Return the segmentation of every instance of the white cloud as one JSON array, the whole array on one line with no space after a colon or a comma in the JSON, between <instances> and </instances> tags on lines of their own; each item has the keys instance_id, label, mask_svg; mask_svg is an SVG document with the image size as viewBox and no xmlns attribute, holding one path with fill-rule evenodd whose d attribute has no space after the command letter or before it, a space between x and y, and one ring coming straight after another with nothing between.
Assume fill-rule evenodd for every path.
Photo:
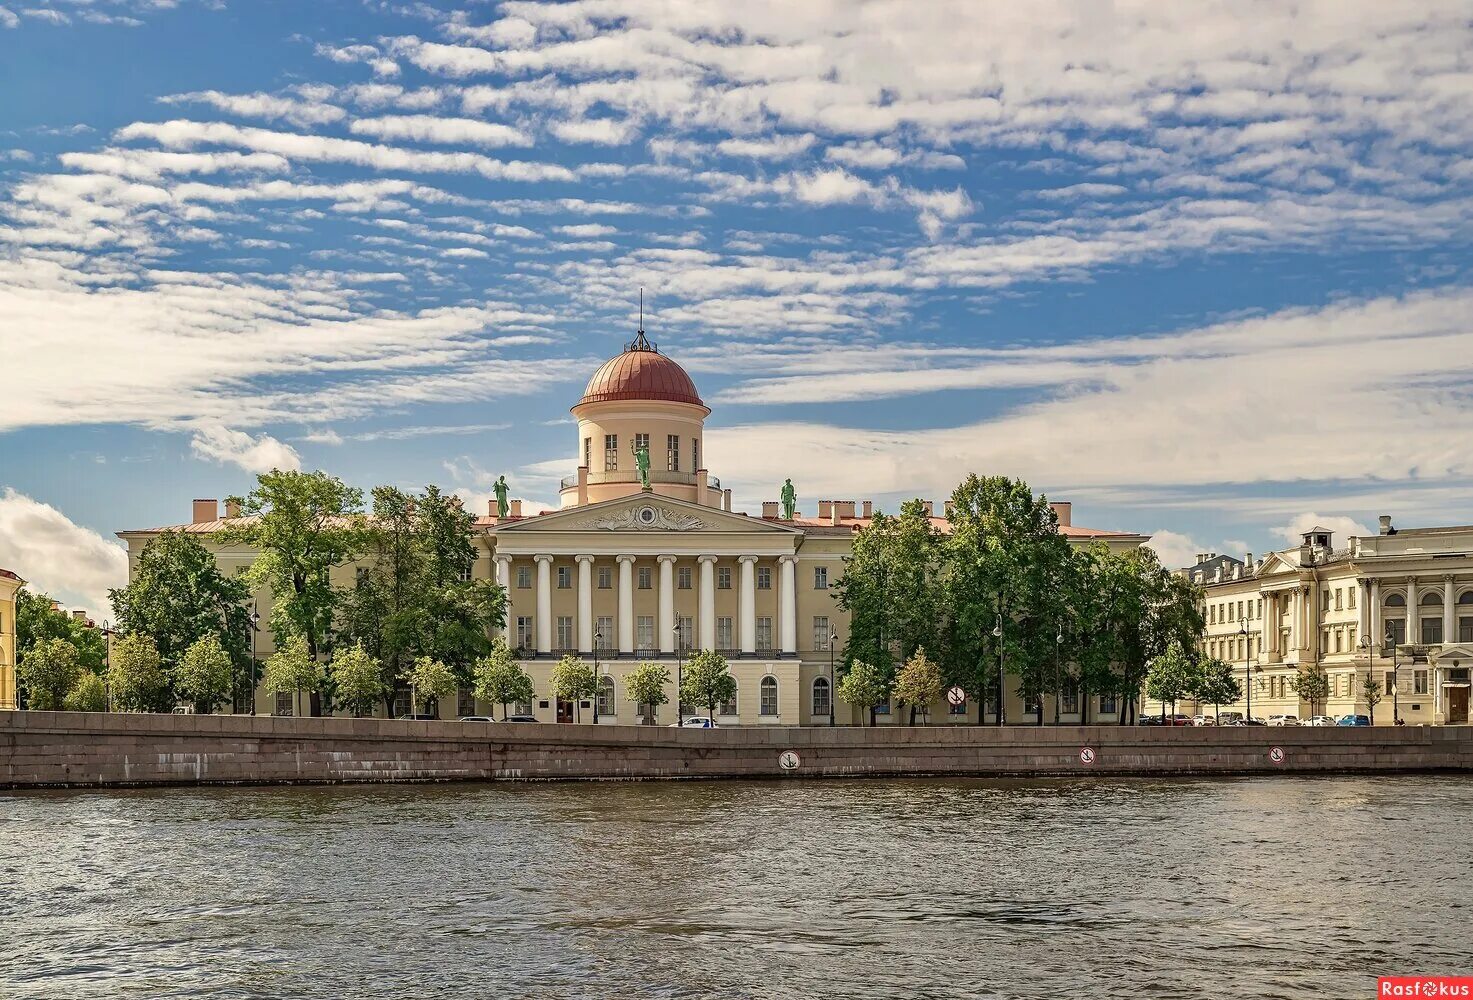
<instances>
[{"instance_id":1,"label":"white cloud","mask_svg":"<svg viewBox=\"0 0 1473 1000\"><path fill-rule=\"evenodd\" d=\"M443 144L466 144L487 147L532 146L532 138L521 130L507 125L466 118L443 118L427 115L413 115L360 119L354 119L349 126L352 132L382 139L419 141Z\"/></svg>"},{"instance_id":2,"label":"white cloud","mask_svg":"<svg viewBox=\"0 0 1473 1000\"><path fill-rule=\"evenodd\" d=\"M1213 550L1204 547L1189 536L1175 531L1161 529L1152 533L1146 545L1155 551L1163 566L1169 569L1177 569L1189 567L1195 564L1197 554Z\"/></svg>"},{"instance_id":3,"label":"white cloud","mask_svg":"<svg viewBox=\"0 0 1473 1000\"><path fill-rule=\"evenodd\" d=\"M76 524L54 507L6 487L0 493L0 567L9 569L28 581L28 590L50 595L69 607L80 607L100 622L111 615L106 590L127 584L127 550L91 530Z\"/></svg>"},{"instance_id":4,"label":"white cloud","mask_svg":"<svg viewBox=\"0 0 1473 1000\"><path fill-rule=\"evenodd\" d=\"M551 124L550 129L554 135L565 142L605 145L620 145L630 142L637 134L637 128L629 121L605 118L563 121L556 121Z\"/></svg>"},{"instance_id":5,"label":"white cloud","mask_svg":"<svg viewBox=\"0 0 1473 1000\"><path fill-rule=\"evenodd\" d=\"M727 156L765 160L789 159L803 154L817 142L816 137L811 132L794 135L778 134L763 138L732 138L716 143L716 151Z\"/></svg>"},{"instance_id":6,"label":"white cloud","mask_svg":"<svg viewBox=\"0 0 1473 1000\"><path fill-rule=\"evenodd\" d=\"M261 93L247 94L229 94L213 90L208 90L171 95L161 98L161 102L168 104L197 103L206 104L235 115L270 120L283 120L300 125L318 125L342 120L347 115L341 108L325 103L299 100Z\"/></svg>"},{"instance_id":7,"label":"white cloud","mask_svg":"<svg viewBox=\"0 0 1473 1000\"><path fill-rule=\"evenodd\" d=\"M20 22L19 16L3 6L0 6L0 28L15 28L19 26Z\"/></svg>"},{"instance_id":8,"label":"white cloud","mask_svg":"<svg viewBox=\"0 0 1473 1000\"><path fill-rule=\"evenodd\" d=\"M1353 517L1342 515L1328 515L1311 512L1304 512L1293 517L1288 524L1276 526L1272 529L1287 545L1296 546L1300 544L1302 535L1316 527L1324 527L1333 532L1333 544L1338 548L1346 547L1348 538L1373 535L1377 533Z\"/></svg>"},{"instance_id":9,"label":"white cloud","mask_svg":"<svg viewBox=\"0 0 1473 1000\"><path fill-rule=\"evenodd\" d=\"M296 471L301 469L301 458L294 448L265 433L253 437L246 432L229 429L220 424L207 424L196 429L191 440L191 449L199 457L222 464L232 464L252 473L261 473L273 470Z\"/></svg>"}]
</instances>

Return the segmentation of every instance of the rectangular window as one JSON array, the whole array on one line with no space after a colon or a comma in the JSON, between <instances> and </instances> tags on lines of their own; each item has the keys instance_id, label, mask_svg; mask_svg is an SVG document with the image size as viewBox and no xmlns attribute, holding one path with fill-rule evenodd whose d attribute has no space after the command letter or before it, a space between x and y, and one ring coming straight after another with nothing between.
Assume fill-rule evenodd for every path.
<instances>
[{"instance_id":1,"label":"rectangular window","mask_svg":"<svg viewBox=\"0 0 1473 1000\"><path fill-rule=\"evenodd\" d=\"M569 651L575 649L576 643L574 636L573 616L557 616L557 644L556 648L560 651Z\"/></svg>"},{"instance_id":2,"label":"rectangular window","mask_svg":"<svg viewBox=\"0 0 1473 1000\"><path fill-rule=\"evenodd\" d=\"M1406 644L1406 624L1404 620L1399 618L1385 620L1386 634L1390 639L1392 645L1400 646Z\"/></svg>"},{"instance_id":3,"label":"rectangular window","mask_svg":"<svg viewBox=\"0 0 1473 1000\"><path fill-rule=\"evenodd\" d=\"M1459 642L1473 642L1473 617L1461 617L1459 620Z\"/></svg>"},{"instance_id":4,"label":"rectangular window","mask_svg":"<svg viewBox=\"0 0 1473 1000\"><path fill-rule=\"evenodd\" d=\"M824 590L828 589L828 568L825 566L818 566L814 568L814 589L820 590Z\"/></svg>"},{"instance_id":5,"label":"rectangular window","mask_svg":"<svg viewBox=\"0 0 1473 1000\"><path fill-rule=\"evenodd\" d=\"M1413 690L1413 694L1418 695L1427 695L1429 692L1429 671L1425 669L1419 669L1414 671L1413 678L1414 683Z\"/></svg>"},{"instance_id":6,"label":"rectangular window","mask_svg":"<svg viewBox=\"0 0 1473 1000\"><path fill-rule=\"evenodd\" d=\"M829 618L825 616L815 616L812 621L812 629L813 649L819 651L827 651L830 647L830 631Z\"/></svg>"},{"instance_id":7,"label":"rectangular window","mask_svg":"<svg viewBox=\"0 0 1473 1000\"><path fill-rule=\"evenodd\" d=\"M557 589L570 589L572 586L572 571L571 567L565 566L557 566Z\"/></svg>"},{"instance_id":8,"label":"rectangular window","mask_svg":"<svg viewBox=\"0 0 1473 1000\"><path fill-rule=\"evenodd\" d=\"M615 648L615 627L613 617L601 616L596 619L595 642L597 649L602 652L606 652Z\"/></svg>"},{"instance_id":9,"label":"rectangular window","mask_svg":"<svg viewBox=\"0 0 1473 1000\"><path fill-rule=\"evenodd\" d=\"M1383 689L1383 693L1389 694L1393 692L1395 688L1395 681L1396 675L1394 671L1386 671L1384 675Z\"/></svg>"},{"instance_id":10,"label":"rectangular window","mask_svg":"<svg viewBox=\"0 0 1473 1000\"><path fill-rule=\"evenodd\" d=\"M652 570L648 567L639 567L637 572L638 578L638 589L643 590L647 590L652 589Z\"/></svg>"},{"instance_id":11,"label":"rectangular window","mask_svg":"<svg viewBox=\"0 0 1473 1000\"><path fill-rule=\"evenodd\" d=\"M472 581L474 577L474 568L475 564L474 557L469 561L465 562L462 566L459 573L459 580L463 583L468 583Z\"/></svg>"},{"instance_id":12,"label":"rectangular window","mask_svg":"<svg viewBox=\"0 0 1473 1000\"><path fill-rule=\"evenodd\" d=\"M1077 686L1072 683L1068 683L1063 687L1060 709L1063 714L1076 714L1079 710L1079 694Z\"/></svg>"},{"instance_id":13,"label":"rectangular window","mask_svg":"<svg viewBox=\"0 0 1473 1000\"><path fill-rule=\"evenodd\" d=\"M1443 640L1443 620L1439 617L1421 618L1421 643L1426 644L1440 644Z\"/></svg>"},{"instance_id":14,"label":"rectangular window","mask_svg":"<svg viewBox=\"0 0 1473 1000\"><path fill-rule=\"evenodd\" d=\"M648 433L636 433L634 437L634 449L637 451L642 449L648 452L650 443L650 438Z\"/></svg>"},{"instance_id":15,"label":"rectangular window","mask_svg":"<svg viewBox=\"0 0 1473 1000\"><path fill-rule=\"evenodd\" d=\"M1347 588L1347 608L1353 611L1356 607L1358 585Z\"/></svg>"},{"instance_id":16,"label":"rectangular window","mask_svg":"<svg viewBox=\"0 0 1473 1000\"><path fill-rule=\"evenodd\" d=\"M457 690L457 716L473 716L477 714L474 692L471 688L462 687Z\"/></svg>"},{"instance_id":17,"label":"rectangular window","mask_svg":"<svg viewBox=\"0 0 1473 1000\"><path fill-rule=\"evenodd\" d=\"M367 585L369 581L369 568L360 566L355 569L355 587L360 589Z\"/></svg>"},{"instance_id":18,"label":"rectangular window","mask_svg":"<svg viewBox=\"0 0 1473 1000\"><path fill-rule=\"evenodd\" d=\"M716 649L721 650L730 650L734 648L732 633L732 617L718 617L716 623Z\"/></svg>"},{"instance_id":19,"label":"rectangular window","mask_svg":"<svg viewBox=\"0 0 1473 1000\"><path fill-rule=\"evenodd\" d=\"M1335 610L1338 611L1343 610L1343 588L1336 588L1334 592L1335 596Z\"/></svg>"},{"instance_id":20,"label":"rectangular window","mask_svg":"<svg viewBox=\"0 0 1473 1000\"><path fill-rule=\"evenodd\" d=\"M1256 606L1256 617L1261 620L1263 616L1263 603L1261 599L1255 602Z\"/></svg>"},{"instance_id":21,"label":"rectangular window","mask_svg":"<svg viewBox=\"0 0 1473 1000\"><path fill-rule=\"evenodd\" d=\"M692 648L694 637L694 631L693 620L691 616L678 616L676 623L678 627L677 647L681 649L688 649Z\"/></svg>"},{"instance_id":22,"label":"rectangular window","mask_svg":"<svg viewBox=\"0 0 1473 1000\"><path fill-rule=\"evenodd\" d=\"M534 622L532 616L518 616L516 620L516 639L518 647L525 649L533 648L535 641Z\"/></svg>"},{"instance_id":23,"label":"rectangular window","mask_svg":"<svg viewBox=\"0 0 1473 1000\"><path fill-rule=\"evenodd\" d=\"M1334 645L1334 652L1338 653L1342 651L1342 645L1343 637L1341 631L1337 629L1334 633L1334 637L1333 641Z\"/></svg>"},{"instance_id":24,"label":"rectangular window","mask_svg":"<svg viewBox=\"0 0 1473 1000\"><path fill-rule=\"evenodd\" d=\"M756 589L761 590L771 590L772 584L772 575L770 567L760 566L756 568ZM1473 623L1473 618L1468 620Z\"/></svg>"},{"instance_id":25,"label":"rectangular window","mask_svg":"<svg viewBox=\"0 0 1473 1000\"><path fill-rule=\"evenodd\" d=\"M394 704L393 715L397 717L410 714L412 705L412 692L408 687L396 689L394 697Z\"/></svg>"},{"instance_id":26,"label":"rectangular window","mask_svg":"<svg viewBox=\"0 0 1473 1000\"><path fill-rule=\"evenodd\" d=\"M650 652L657 649L655 637L655 621L653 616L637 616L636 621L636 645L638 650L642 652Z\"/></svg>"},{"instance_id":27,"label":"rectangular window","mask_svg":"<svg viewBox=\"0 0 1473 1000\"><path fill-rule=\"evenodd\" d=\"M277 716L292 716L294 713L292 692L277 692L275 699L275 707L274 714ZM408 714L407 711L398 714Z\"/></svg>"},{"instance_id":28,"label":"rectangular window","mask_svg":"<svg viewBox=\"0 0 1473 1000\"><path fill-rule=\"evenodd\" d=\"M701 463L700 443L698 438L692 438L692 470L697 471L702 468Z\"/></svg>"},{"instance_id":29,"label":"rectangular window","mask_svg":"<svg viewBox=\"0 0 1473 1000\"><path fill-rule=\"evenodd\" d=\"M583 440L583 466L586 468L591 468L591 455L592 437L585 437Z\"/></svg>"},{"instance_id":30,"label":"rectangular window","mask_svg":"<svg viewBox=\"0 0 1473 1000\"><path fill-rule=\"evenodd\" d=\"M677 567L677 589L684 590L692 590L693 574L692 567Z\"/></svg>"},{"instance_id":31,"label":"rectangular window","mask_svg":"<svg viewBox=\"0 0 1473 1000\"><path fill-rule=\"evenodd\" d=\"M616 434L605 434L604 439L604 448L605 452L604 463L604 471L616 471L618 467L618 438Z\"/></svg>"},{"instance_id":32,"label":"rectangular window","mask_svg":"<svg viewBox=\"0 0 1473 1000\"><path fill-rule=\"evenodd\" d=\"M737 700L735 694L733 697L722 703L718 708L717 715L725 717L734 717L738 715Z\"/></svg>"},{"instance_id":33,"label":"rectangular window","mask_svg":"<svg viewBox=\"0 0 1473 1000\"><path fill-rule=\"evenodd\" d=\"M611 589L613 577L612 567L604 566L598 568L597 582L598 589Z\"/></svg>"},{"instance_id":34,"label":"rectangular window","mask_svg":"<svg viewBox=\"0 0 1473 1000\"><path fill-rule=\"evenodd\" d=\"M1216 624L1216 605L1209 605L1208 608L1209 612L1208 619L1209 624Z\"/></svg>"},{"instance_id":35,"label":"rectangular window","mask_svg":"<svg viewBox=\"0 0 1473 1000\"><path fill-rule=\"evenodd\" d=\"M731 590L732 576L730 567L718 567L716 571L717 581L717 589L722 590Z\"/></svg>"},{"instance_id":36,"label":"rectangular window","mask_svg":"<svg viewBox=\"0 0 1473 1000\"><path fill-rule=\"evenodd\" d=\"M672 472L678 472L680 467L679 454L679 446L680 442L679 435L667 435L667 458L668 470Z\"/></svg>"},{"instance_id":37,"label":"rectangular window","mask_svg":"<svg viewBox=\"0 0 1473 1000\"><path fill-rule=\"evenodd\" d=\"M1099 713L1103 715L1108 715L1115 714L1117 710L1116 698L1114 694L1102 694L1099 698Z\"/></svg>"},{"instance_id":38,"label":"rectangular window","mask_svg":"<svg viewBox=\"0 0 1473 1000\"><path fill-rule=\"evenodd\" d=\"M769 652L773 649L772 628L772 618L763 616L756 619L756 650L760 652Z\"/></svg>"},{"instance_id":39,"label":"rectangular window","mask_svg":"<svg viewBox=\"0 0 1473 1000\"><path fill-rule=\"evenodd\" d=\"M1239 601L1237 604L1238 617L1240 620L1246 617L1245 612L1245 606L1243 601Z\"/></svg>"},{"instance_id":40,"label":"rectangular window","mask_svg":"<svg viewBox=\"0 0 1473 1000\"><path fill-rule=\"evenodd\" d=\"M517 587L520 589L530 589L532 585L532 575L531 568L527 566L519 566L517 569Z\"/></svg>"}]
</instances>

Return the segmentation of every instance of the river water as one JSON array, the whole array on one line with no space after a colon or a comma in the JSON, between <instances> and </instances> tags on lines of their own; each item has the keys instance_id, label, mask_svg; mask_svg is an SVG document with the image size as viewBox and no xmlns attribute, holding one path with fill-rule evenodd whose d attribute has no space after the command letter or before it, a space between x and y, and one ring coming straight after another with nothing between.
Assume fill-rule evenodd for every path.
<instances>
[{"instance_id":1,"label":"river water","mask_svg":"<svg viewBox=\"0 0 1473 1000\"><path fill-rule=\"evenodd\" d=\"M207 789L0 795L0 998L750 997L754 998L947 997L1373 997L1378 973L1473 973L1473 781L1442 776L1303 779L1052 781L826 781Z\"/></svg>"}]
</instances>

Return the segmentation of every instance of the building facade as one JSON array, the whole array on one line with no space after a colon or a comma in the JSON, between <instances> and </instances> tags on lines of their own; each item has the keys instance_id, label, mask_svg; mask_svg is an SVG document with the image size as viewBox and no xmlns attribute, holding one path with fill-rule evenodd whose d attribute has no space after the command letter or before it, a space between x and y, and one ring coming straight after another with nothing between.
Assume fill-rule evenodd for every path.
<instances>
[{"instance_id":1,"label":"building facade","mask_svg":"<svg viewBox=\"0 0 1473 1000\"><path fill-rule=\"evenodd\" d=\"M1255 717L1372 714L1376 724L1459 724L1469 722L1470 667L1473 663L1473 526L1398 529L1383 515L1378 535L1350 538L1345 547L1336 549L1332 532L1319 526L1303 534L1299 548L1276 552L1256 562L1250 553L1244 561L1200 556L1198 565L1182 571L1203 588L1206 623L1202 652L1235 665L1245 686L1245 699L1222 710L1249 711ZM1299 696L1294 681L1301 671L1322 669L1328 678L1328 698L1314 705ZM1381 699L1372 712L1365 681L1374 678ZM1178 711L1213 714L1214 707L1178 702Z\"/></svg>"},{"instance_id":2,"label":"building facade","mask_svg":"<svg viewBox=\"0 0 1473 1000\"><path fill-rule=\"evenodd\" d=\"M0 711L14 710L18 708L16 667L17 659L16 594L25 582L11 571L0 568Z\"/></svg>"},{"instance_id":3,"label":"building facade","mask_svg":"<svg viewBox=\"0 0 1473 1000\"><path fill-rule=\"evenodd\" d=\"M643 333L595 372L572 412L577 421L575 472L561 482L559 509L527 517L514 499L503 518L495 501L478 523L476 577L496 580L508 593L505 639L534 679L534 703L515 708L540 720L635 724L644 718L625 693L624 676L641 661L665 662L672 670L671 703L660 710L657 722L674 722L674 680L693 651L715 649L727 656L739 689L736 698L717 712L723 725L847 725L863 717L835 697L833 668L847 639L848 622L833 593L856 535L873 518L872 502L820 501L813 516L782 517L777 501L763 502L760 516L734 510L731 494L707 468L704 422L711 413L685 370L649 343ZM600 695L576 706L549 695L551 667L568 652L593 663L600 678ZM167 529L211 536L226 524L215 501L196 501L191 524L118 533L128 544L131 568L148 539ZM1101 542L1119 550L1139 546L1145 535L1075 527L1069 503L1057 503L1059 530L1077 545ZM491 713L465 690L438 708L443 717ZM225 573L248 566L255 554L243 547L212 546ZM930 721L976 722L978 707L937 704ZM257 712L289 714L290 699L257 694ZM1093 699L1089 718L1107 722L1117 716L1112 699ZM346 564L333 571L336 586L352 586L358 566ZM1078 697L1063 704L1063 719L1079 719ZM881 705L879 722L899 722L901 713ZM257 649L262 658L272 651L269 633L260 633ZM1006 715L1021 720L1024 706L1014 695ZM408 691L403 691L395 711L409 711ZM936 516L938 529L948 531L947 518ZM264 610L271 595L255 595Z\"/></svg>"}]
</instances>

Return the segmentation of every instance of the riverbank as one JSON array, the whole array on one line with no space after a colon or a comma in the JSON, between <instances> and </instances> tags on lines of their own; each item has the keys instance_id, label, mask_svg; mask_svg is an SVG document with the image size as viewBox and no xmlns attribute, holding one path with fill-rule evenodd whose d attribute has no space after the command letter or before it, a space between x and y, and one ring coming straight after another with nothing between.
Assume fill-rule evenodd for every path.
<instances>
[{"instance_id":1,"label":"riverbank","mask_svg":"<svg viewBox=\"0 0 1473 1000\"><path fill-rule=\"evenodd\" d=\"M1473 771L1473 727L1340 728L900 727L886 729L751 727L705 730L652 727L436 722L363 719L0 712L0 788L496 780L648 780L692 778L787 777L1217 775Z\"/></svg>"}]
</instances>

